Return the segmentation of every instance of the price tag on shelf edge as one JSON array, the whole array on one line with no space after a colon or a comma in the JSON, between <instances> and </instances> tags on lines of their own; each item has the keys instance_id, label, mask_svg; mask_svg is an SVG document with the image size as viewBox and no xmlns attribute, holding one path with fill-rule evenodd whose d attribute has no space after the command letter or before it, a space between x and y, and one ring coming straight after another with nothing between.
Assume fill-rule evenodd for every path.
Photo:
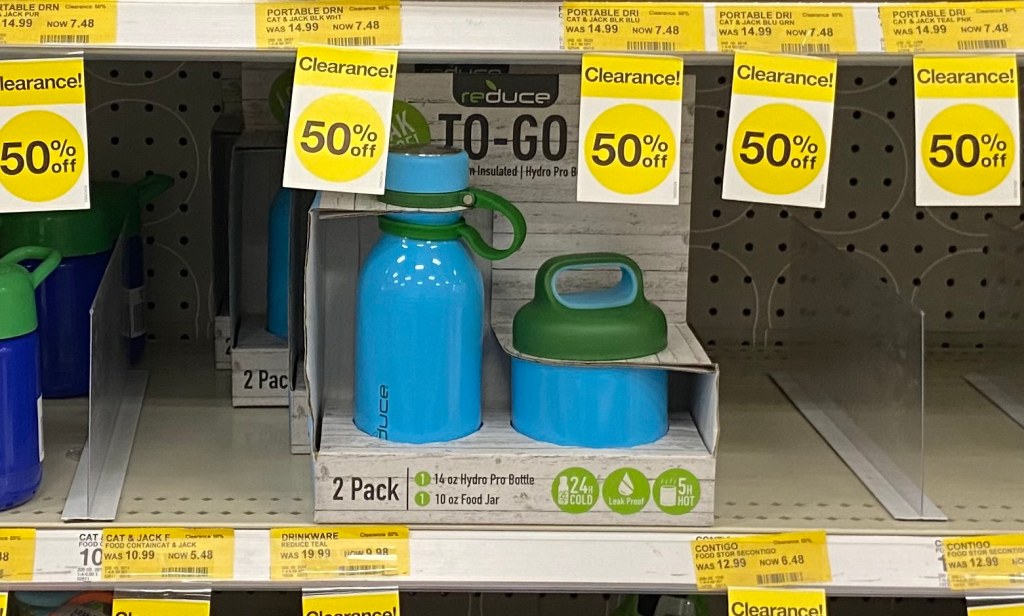
<instances>
[{"instance_id":1,"label":"price tag on shelf edge","mask_svg":"<svg viewBox=\"0 0 1024 616\"><path fill-rule=\"evenodd\" d=\"M718 50L722 52L744 50L783 53L810 54L852 53L858 50L853 7L848 5L772 5L718 4L715 8Z\"/></svg>"},{"instance_id":2,"label":"price tag on shelf edge","mask_svg":"<svg viewBox=\"0 0 1024 616\"><path fill-rule=\"evenodd\" d=\"M72 44L77 45L109 45L117 43L117 1L101 2L71 1L28 3L0 3L0 45Z\"/></svg>"},{"instance_id":3,"label":"price tag on shelf edge","mask_svg":"<svg viewBox=\"0 0 1024 616\"><path fill-rule=\"evenodd\" d=\"M396 46L401 44L401 6L399 0L354 1L350 0L315 0L304 2L258 2L254 4L256 40L258 48L294 48L304 44L314 44L350 47Z\"/></svg>"},{"instance_id":4,"label":"price tag on shelf edge","mask_svg":"<svg viewBox=\"0 0 1024 616\"><path fill-rule=\"evenodd\" d=\"M85 209L89 208L88 171L84 71L82 57L64 59L0 61L0 212L16 212Z\"/></svg>"},{"instance_id":5,"label":"price tag on shelf edge","mask_svg":"<svg viewBox=\"0 0 1024 616\"><path fill-rule=\"evenodd\" d=\"M836 61L832 59L738 52L735 56L732 94L723 185L723 199L820 208L825 207L836 85Z\"/></svg>"},{"instance_id":6,"label":"price tag on shelf edge","mask_svg":"<svg viewBox=\"0 0 1024 616\"><path fill-rule=\"evenodd\" d=\"M231 580L234 576L234 530L221 528L188 529L184 528L113 528L102 530L102 579L110 581L171 580L185 581L192 580Z\"/></svg>"},{"instance_id":7,"label":"price tag on shelf edge","mask_svg":"<svg viewBox=\"0 0 1024 616\"><path fill-rule=\"evenodd\" d=\"M956 590L1024 588L1024 535L1011 535L979 536L946 538L942 540L943 561L949 588Z\"/></svg>"},{"instance_id":8,"label":"price tag on shelf edge","mask_svg":"<svg viewBox=\"0 0 1024 616\"><path fill-rule=\"evenodd\" d=\"M125 615L130 616L210 616L210 601L206 599L185 599L165 597L142 598L138 597L115 597L113 602L112 611L115 616Z\"/></svg>"},{"instance_id":9,"label":"price tag on shelf edge","mask_svg":"<svg viewBox=\"0 0 1024 616\"><path fill-rule=\"evenodd\" d=\"M729 614L739 615L758 614L799 614L803 616L827 616L826 597L824 589L777 589L730 587L728 593Z\"/></svg>"},{"instance_id":10,"label":"price tag on shelf edge","mask_svg":"<svg viewBox=\"0 0 1024 616\"><path fill-rule=\"evenodd\" d=\"M698 590L713 590L734 587L772 586L792 584L806 585L830 582L832 578L825 531L806 531L800 532L739 537L726 537L699 539L690 542Z\"/></svg>"},{"instance_id":11,"label":"price tag on shelf edge","mask_svg":"<svg viewBox=\"0 0 1024 616\"><path fill-rule=\"evenodd\" d=\"M8 592L0 592L0 616L8 616L9 613L8 608Z\"/></svg>"},{"instance_id":12,"label":"price tag on shelf edge","mask_svg":"<svg viewBox=\"0 0 1024 616\"><path fill-rule=\"evenodd\" d=\"M343 527L318 526L309 528L279 528L270 530L271 580L328 579L352 576L377 576L408 575L410 570L409 551L409 532L407 527L397 526L365 526Z\"/></svg>"},{"instance_id":13,"label":"price tag on shelf edge","mask_svg":"<svg viewBox=\"0 0 1024 616\"><path fill-rule=\"evenodd\" d=\"M883 39L883 51L895 53L994 51L1011 51L1024 48L1024 7L1017 1L996 2L980 2L947 3L881 4L879 10Z\"/></svg>"},{"instance_id":14,"label":"price tag on shelf edge","mask_svg":"<svg viewBox=\"0 0 1024 616\"><path fill-rule=\"evenodd\" d=\"M299 48L297 52L287 140L283 183L285 187L327 191L383 194L397 66L397 52L360 50L332 47L310 46Z\"/></svg>"},{"instance_id":15,"label":"price tag on shelf edge","mask_svg":"<svg viewBox=\"0 0 1024 616\"><path fill-rule=\"evenodd\" d=\"M36 545L36 529L1 529L0 534L0 582L32 581L34 573Z\"/></svg>"},{"instance_id":16,"label":"price tag on shelf edge","mask_svg":"<svg viewBox=\"0 0 1024 616\"><path fill-rule=\"evenodd\" d=\"M582 67L579 133L580 139L577 186L577 199L581 201L647 204L679 204L679 147L681 124L683 81L683 60L675 57L584 54Z\"/></svg>"},{"instance_id":17,"label":"price tag on shelf edge","mask_svg":"<svg viewBox=\"0 0 1024 616\"><path fill-rule=\"evenodd\" d=\"M967 616L1024 616L1024 603L1016 602L1018 603L1009 603L998 605L967 605ZM967 602L970 603L970 597Z\"/></svg>"},{"instance_id":18,"label":"price tag on shelf edge","mask_svg":"<svg viewBox=\"0 0 1024 616\"><path fill-rule=\"evenodd\" d=\"M703 4L660 2L564 2L560 7L563 27L562 48L566 50L627 51L663 52L680 51L703 51L705 47L704 20L704 8Z\"/></svg>"},{"instance_id":19,"label":"price tag on shelf edge","mask_svg":"<svg viewBox=\"0 0 1024 616\"><path fill-rule=\"evenodd\" d=\"M1015 56L914 57L916 151L916 197L918 205L943 206L981 206L1020 205L1018 73Z\"/></svg>"},{"instance_id":20,"label":"price tag on shelf edge","mask_svg":"<svg viewBox=\"0 0 1024 616\"><path fill-rule=\"evenodd\" d=\"M400 596L397 588L389 589L369 589L351 588L349 589L304 589L302 600L302 614L375 614L381 616L400 616Z\"/></svg>"}]
</instances>

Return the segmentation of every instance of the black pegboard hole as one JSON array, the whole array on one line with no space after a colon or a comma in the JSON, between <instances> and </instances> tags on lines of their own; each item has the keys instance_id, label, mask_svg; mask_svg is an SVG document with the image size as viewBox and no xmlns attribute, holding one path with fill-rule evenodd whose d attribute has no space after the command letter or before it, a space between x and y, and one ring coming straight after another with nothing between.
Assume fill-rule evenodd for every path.
<instances>
[{"instance_id":1,"label":"black pegboard hole","mask_svg":"<svg viewBox=\"0 0 1024 616\"><path fill-rule=\"evenodd\" d=\"M787 251L789 246L785 243L781 243L777 245L778 251L783 253Z\"/></svg>"},{"instance_id":2,"label":"black pegboard hole","mask_svg":"<svg viewBox=\"0 0 1024 616\"><path fill-rule=\"evenodd\" d=\"M777 283L781 285L785 284L787 280L785 276L780 276L778 277L777 278Z\"/></svg>"},{"instance_id":3,"label":"black pegboard hole","mask_svg":"<svg viewBox=\"0 0 1024 616\"><path fill-rule=\"evenodd\" d=\"M886 244L881 244L879 247L879 251L882 253L887 253L889 250L889 246Z\"/></svg>"},{"instance_id":4,"label":"black pegboard hole","mask_svg":"<svg viewBox=\"0 0 1024 616\"><path fill-rule=\"evenodd\" d=\"M919 245L915 245L913 249L916 254L919 254L923 253L924 249L923 245L917 244Z\"/></svg>"},{"instance_id":5,"label":"black pegboard hole","mask_svg":"<svg viewBox=\"0 0 1024 616\"><path fill-rule=\"evenodd\" d=\"M949 342L942 342L940 346L944 349L949 349L951 346Z\"/></svg>"},{"instance_id":6,"label":"black pegboard hole","mask_svg":"<svg viewBox=\"0 0 1024 616\"><path fill-rule=\"evenodd\" d=\"M115 169L110 172L111 177L116 179L120 177L120 171Z\"/></svg>"},{"instance_id":7,"label":"black pegboard hole","mask_svg":"<svg viewBox=\"0 0 1024 616\"><path fill-rule=\"evenodd\" d=\"M152 310L156 308L156 303L152 301L148 301L147 304L148 309Z\"/></svg>"},{"instance_id":8,"label":"black pegboard hole","mask_svg":"<svg viewBox=\"0 0 1024 616\"><path fill-rule=\"evenodd\" d=\"M713 183L716 185L721 185L722 181L722 177L720 176L716 176L715 178L714 176Z\"/></svg>"},{"instance_id":9,"label":"black pegboard hole","mask_svg":"<svg viewBox=\"0 0 1024 616\"><path fill-rule=\"evenodd\" d=\"M144 71L144 77L148 79L151 79L154 75L153 71L149 70Z\"/></svg>"},{"instance_id":10,"label":"black pegboard hole","mask_svg":"<svg viewBox=\"0 0 1024 616\"><path fill-rule=\"evenodd\" d=\"M883 276L884 277L880 277L879 280L882 284L887 285L889 281L888 282L888 278Z\"/></svg>"},{"instance_id":11,"label":"black pegboard hole","mask_svg":"<svg viewBox=\"0 0 1024 616\"><path fill-rule=\"evenodd\" d=\"M188 111L188 106L185 104L179 104L178 107L179 112L183 113Z\"/></svg>"},{"instance_id":12,"label":"black pegboard hole","mask_svg":"<svg viewBox=\"0 0 1024 616\"><path fill-rule=\"evenodd\" d=\"M724 118L726 115L726 111L721 109L720 109L716 111L716 117L719 118Z\"/></svg>"},{"instance_id":13,"label":"black pegboard hole","mask_svg":"<svg viewBox=\"0 0 1024 616\"><path fill-rule=\"evenodd\" d=\"M820 219L823 217L823 213L821 210L817 210L813 213L813 217L816 219Z\"/></svg>"},{"instance_id":14,"label":"black pegboard hole","mask_svg":"<svg viewBox=\"0 0 1024 616\"><path fill-rule=\"evenodd\" d=\"M912 281L913 286L918 287L921 285L921 279L919 278L914 278Z\"/></svg>"},{"instance_id":15,"label":"black pegboard hole","mask_svg":"<svg viewBox=\"0 0 1024 616\"><path fill-rule=\"evenodd\" d=\"M743 309L742 310L742 315L746 317L751 315L753 311L749 308L745 308Z\"/></svg>"},{"instance_id":16,"label":"black pegboard hole","mask_svg":"<svg viewBox=\"0 0 1024 616\"><path fill-rule=\"evenodd\" d=\"M154 245L156 240L154 236L148 236L147 235L146 240L147 245Z\"/></svg>"},{"instance_id":17,"label":"black pegboard hole","mask_svg":"<svg viewBox=\"0 0 1024 616\"><path fill-rule=\"evenodd\" d=\"M189 302L185 301L183 301L179 304L179 308L182 310L188 310L190 306Z\"/></svg>"},{"instance_id":18,"label":"black pegboard hole","mask_svg":"<svg viewBox=\"0 0 1024 616\"><path fill-rule=\"evenodd\" d=\"M986 315L985 311L980 311L978 314L978 319L980 320L984 320L986 319Z\"/></svg>"},{"instance_id":19,"label":"black pegboard hole","mask_svg":"<svg viewBox=\"0 0 1024 616\"><path fill-rule=\"evenodd\" d=\"M178 77L181 79L187 79L188 75L187 71L182 70L178 72Z\"/></svg>"},{"instance_id":20,"label":"black pegboard hole","mask_svg":"<svg viewBox=\"0 0 1024 616\"><path fill-rule=\"evenodd\" d=\"M716 143L714 147L716 152L721 152L723 151L725 147L723 143Z\"/></svg>"},{"instance_id":21,"label":"black pegboard hole","mask_svg":"<svg viewBox=\"0 0 1024 616\"><path fill-rule=\"evenodd\" d=\"M154 138L150 137L146 137L144 141L146 145L152 146L155 142Z\"/></svg>"},{"instance_id":22,"label":"black pegboard hole","mask_svg":"<svg viewBox=\"0 0 1024 616\"><path fill-rule=\"evenodd\" d=\"M950 320L954 318L954 313L951 311L946 311L944 314L945 319Z\"/></svg>"},{"instance_id":23,"label":"black pegboard hole","mask_svg":"<svg viewBox=\"0 0 1024 616\"><path fill-rule=\"evenodd\" d=\"M179 238L179 243L184 246L184 245L188 245L189 241L189 237L187 236L182 236L180 237Z\"/></svg>"},{"instance_id":24,"label":"black pegboard hole","mask_svg":"<svg viewBox=\"0 0 1024 616\"><path fill-rule=\"evenodd\" d=\"M151 203L147 203L145 207L145 208L147 212L151 212L155 211L155 204Z\"/></svg>"},{"instance_id":25,"label":"black pegboard hole","mask_svg":"<svg viewBox=\"0 0 1024 616\"><path fill-rule=\"evenodd\" d=\"M213 71L212 74L212 78L215 79L221 79L221 72L219 71Z\"/></svg>"},{"instance_id":26,"label":"black pegboard hole","mask_svg":"<svg viewBox=\"0 0 1024 616\"><path fill-rule=\"evenodd\" d=\"M955 245L951 245L949 246L948 247L948 252L951 254L955 254L959 248Z\"/></svg>"},{"instance_id":27,"label":"black pegboard hole","mask_svg":"<svg viewBox=\"0 0 1024 616\"><path fill-rule=\"evenodd\" d=\"M180 269L179 272L179 276L183 278L187 278L189 275L189 273L187 269Z\"/></svg>"},{"instance_id":28,"label":"black pegboard hole","mask_svg":"<svg viewBox=\"0 0 1024 616\"><path fill-rule=\"evenodd\" d=\"M222 109L221 105L217 104L216 104L212 106L212 111L215 113L219 113L223 110Z\"/></svg>"},{"instance_id":29,"label":"black pegboard hole","mask_svg":"<svg viewBox=\"0 0 1024 616\"><path fill-rule=\"evenodd\" d=\"M854 253L856 249L855 245L851 243L852 244L847 244L845 248L848 253Z\"/></svg>"},{"instance_id":30,"label":"black pegboard hole","mask_svg":"<svg viewBox=\"0 0 1024 616\"><path fill-rule=\"evenodd\" d=\"M988 282L986 278L982 278L979 282L980 286L983 287L987 287Z\"/></svg>"},{"instance_id":31,"label":"black pegboard hole","mask_svg":"<svg viewBox=\"0 0 1024 616\"><path fill-rule=\"evenodd\" d=\"M752 277L748 275L745 275L743 278L743 282L746 284L751 284L752 282Z\"/></svg>"},{"instance_id":32,"label":"black pegboard hole","mask_svg":"<svg viewBox=\"0 0 1024 616\"><path fill-rule=\"evenodd\" d=\"M717 284L720 280L718 275L711 275L709 279L710 283L713 284Z\"/></svg>"},{"instance_id":33,"label":"black pegboard hole","mask_svg":"<svg viewBox=\"0 0 1024 616\"><path fill-rule=\"evenodd\" d=\"M149 112L153 112L155 108L154 104L148 103L144 105L144 111Z\"/></svg>"},{"instance_id":34,"label":"black pegboard hole","mask_svg":"<svg viewBox=\"0 0 1024 616\"><path fill-rule=\"evenodd\" d=\"M120 138L116 136L112 136L110 140L111 145L117 146L120 142Z\"/></svg>"},{"instance_id":35,"label":"black pegboard hole","mask_svg":"<svg viewBox=\"0 0 1024 616\"><path fill-rule=\"evenodd\" d=\"M951 211L949 214L949 218L951 221L955 221L959 219L959 213L955 211Z\"/></svg>"},{"instance_id":36,"label":"black pegboard hole","mask_svg":"<svg viewBox=\"0 0 1024 616\"><path fill-rule=\"evenodd\" d=\"M893 153L895 149L893 145L892 144L888 144L884 146L884 151L887 153Z\"/></svg>"},{"instance_id":37,"label":"black pegboard hole","mask_svg":"<svg viewBox=\"0 0 1024 616\"><path fill-rule=\"evenodd\" d=\"M854 110L851 115L854 120L859 120L862 116L862 112L858 110Z\"/></svg>"},{"instance_id":38,"label":"black pegboard hole","mask_svg":"<svg viewBox=\"0 0 1024 616\"><path fill-rule=\"evenodd\" d=\"M881 218L884 220L888 220L891 218L891 214L889 211L885 211L881 213Z\"/></svg>"},{"instance_id":39,"label":"black pegboard hole","mask_svg":"<svg viewBox=\"0 0 1024 616\"><path fill-rule=\"evenodd\" d=\"M116 69L111 69L109 72L109 77L113 79L117 79L119 76L119 71Z\"/></svg>"},{"instance_id":40,"label":"black pegboard hole","mask_svg":"<svg viewBox=\"0 0 1024 616\"><path fill-rule=\"evenodd\" d=\"M779 217L782 219L786 219L790 216L788 210L782 209L779 213Z\"/></svg>"},{"instance_id":41,"label":"black pegboard hole","mask_svg":"<svg viewBox=\"0 0 1024 616\"><path fill-rule=\"evenodd\" d=\"M753 252L754 248L754 244L749 242L744 245L744 250L748 252Z\"/></svg>"},{"instance_id":42,"label":"black pegboard hole","mask_svg":"<svg viewBox=\"0 0 1024 616\"><path fill-rule=\"evenodd\" d=\"M180 170L178 174L179 178L184 180L188 178L188 172L184 170Z\"/></svg>"},{"instance_id":43,"label":"black pegboard hole","mask_svg":"<svg viewBox=\"0 0 1024 616\"><path fill-rule=\"evenodd\" d=\"M989 221L993 219L994 215L990 212L986 212L983 217L984 221Z\"/></svg>"},{"instance_id":44,"label":"black pegboard hole","mask_svg":"<svg viewBox=\"0 0 1024 616\"><path fill-rule=\"evenodd\" d=\"M721 248L719 242L712 242L710 246L711 250L713 251L717 251Z\"/></svg>"},{"instance_id":45,"label":"black pegboard hole","mask_svg":"<svg viewBox=\"0 0 1024 616\"><path fill-rule=\"evenodd\" d=\"M179 205L179 211L183 213L185 213L189 211L189 206L187 203L183 203Z\"/></svg>"},{"instance_id":46,"label":"black pegboard hole","mask_svg":"<svg viewBox=\"0 0 1024 616\"><path fill-rule=\"evenodd\" d=\"M883 186L888 187L890 187L893 183L892 179L890 178L884 178L882 182Z\"/></svg>"},{"instance_id":47,"label":"black pegboard hole","mask_svg":"<svg viewBox=\"0 0 1024 616\"><path fill-rule=\"evenodd\" d=\"M898 84L898 80L896 77L892 77L888 80L888 84L891 86L895 86Z\"/></svg>"},{"instance_id":48,"label":"black pegboard hole","mask_svg":"<svg viewBox=\"0 0 1024 616\"><path fill-rule=\"evenodd\" d=\"M749 208L745 213L746 218L751 219L755 217L755 212L753 208Z\"/></svg>"},{"instance_id":49,"label":"black pegboard hole","mask_svg":"<svg viewBox=\"0 0 1024 616\"><path fill-rule=\"evenodd\" d=\"M896 117L896 113L895 112L890 110L886 113L886 117L891 120L895 118Z\"/></svg>"},{"instance_id":50,"label":"black pegboard hole","mask_svg":"<svg viewBox=\"0 0 1024 616\"><path fill-rule=\"evenodd\" d=\"M847 216L849 219L853 220L857 218L857 212L853 210L849 210L851 211L848 211Z\"/></svg>"},{"instance_id":51,"label":"black pegboard hole","mask_svg":"<svg viewBox=\"0 0 1024 616\"><path fill-rule=\"evenodd\" d=\"M115 112L119 111L121 106L117 103L111 103L109 107L110 111Z\"/></svg>"},{"instance_id":52,"label":"black pegboard hole","mask_svg":"<svg viewBox=\"0 0 1024 616\"><path fill-rule=\"evenodd\" d=\"M951 287L955 286L955 279L953 278L948 278L946 281L946 285L947 287Z\"/></svg>"},{"instance_id":53,"label":"black pegboard hole","mask_svg":"<svg viewBox=\"0 0 1024 616\"><path fill-rule=\"evenodd\" d=\"M708 310L709 315L714 316L718 315L718 309L714 307L713 307Z\"/></svg>"},{"instance_id":54,"label":"black pegboard hole","mask_svg":"<svg viewBox=\"0 0 1024 616\"><path fill-rule=\"evenodd\" d=\"M849 182L850 186L857 186L859 182L858 178L854 177L850 177Z\"/></svg>"},{"instance_id":55,"label":"black pegboard hole","mask_svg":"<svg viewBox=\"0 0 1024 616\"><path fill-rule=\"evenodd\" d=\"M152 278L155 277L156 273L155 270L151 269L148 269L147 272L147 276L148 278Z\"/></svg>"},{"instance_id":56,"label":"black pegboard hole","mask_svg":"<svg viewBox=\"0 0 1024 616\"><path fill-rule=\"evenodd\" d=\"M776 316L779 317L784 317L785 315L785 310L783 309L777 309L776 312Z\"/></svg>"},{"instance_id":57,"label":"black pegboard hole","mask_svg":"<svg viewBox=\"0 0 1024 616\"><path fill-rule=\"evenodd\" d=\"M859 86L863 85L864 81L864 79L863 78L858 76L854 80L854 85Z\"/></svg>"},{"instance_id":58,"label":"black pegboard hole","mask_svg":"<svg viewBox=\"0 0 1024 616\"><path fill-rule=\"evenodd\" d=\"M722 214L721 210L716 209L712 211L712 217L715 218L720 218Z\"/></svg>"},{"instance_id":59,"label":"black pegboard hole","mask_svg":"<svg viewBox=\"0 0 1024 616\"><path fill-rule=\"evenodd\" d=\"M851 152L856 153L860 152L860 146L856 144L852 144L850 150L851 148Z\"/></svg>"},{"instance_id":60,"label":"black pegboard hole","mask_svg":"<svg viewBox=\"0 0 1024 616\"><path fill-rule=\"evenodd\" d=\"M924 220L926 214L922 211L917 211L915 214L915 218L918 220Z\"/></svg>"},{"instance_id":61,"label":"black pegboard hole","mask_svg":"<svg viewBox=\"0 0 1024 616\"><path fill-rule=\"evenodd\" d=\"M180 339L181 340L186 341L190 340L190 336L187 334L183 334L179 337Z\"/></svg>"},{"instance_id":62,"label":"black pegboard hole","mask_svg":"<svg viewBox=\"0 0 1024 616\"><path fill-rule=\"evenodd\" d=\"M723 75L720 75L717 80L718 85L723 85L727 83L727 77Z\"/></svg>"},{"instance_id":63,"label":"black pegboard hole","mask_svg":"<svg viewBox=\"0 0 1024 616\"><path fill-rule=\"evenodd\" d=\"M178 142L180 146L187 146L189 142L187 138L183 137L179 138Z\"/></svg>"}]
</instances>

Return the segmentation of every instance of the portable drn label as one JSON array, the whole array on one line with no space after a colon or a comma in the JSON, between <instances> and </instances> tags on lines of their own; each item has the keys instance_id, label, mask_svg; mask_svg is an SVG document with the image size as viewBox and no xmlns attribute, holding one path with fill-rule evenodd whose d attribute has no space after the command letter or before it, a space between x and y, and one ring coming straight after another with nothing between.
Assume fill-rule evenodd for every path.
<instances>
[{"instance_id":1,"label":"portable drn label","mask_svg":"<svg viewBox=\"0 0 1024 616\"><path fill-rule=\"evenodd\" d=\"M81 209L89 209L88 163L85 98L84 67L82 57L70 59L10 61L0 62L0 212L18 212Z\"/></svg>"},{"instance_id":2,"label":"portable drn label","mask_svg":"<svg viewBox=\"0 0 1024 616\"><path fill-rule=\"evenodd\" d=\"M715 25L719 51L756 51L798 54L817 54L850 53L858 51L853 6L820 4L810 5L770 5L720 4L715 7L716 21Z\"/></svg>"},{"instance_id":3,"label":"portable drn label","mask_svg":"<svg viewBox=\"0 0 1024 616\"><path fill-rule=\"evenodd\" d=\"M16 2L0 4L0 45L68 44L73 45L108 45L117 43L117 2L75 1L56 2Z\"/></svg>"},{"instance_id":4,"label":"portable drn label","mask_svg":"<svg viewBox=\"0 0 1024 616\"><path fill-rule=\"evenodd\" d=\"M283 182L285 187L329 191L383 194L397 65L397 52L353 50L329 47L299 47L296 59Z\"/></svg>"},{"instance_id":5,"label":"portable drn label","mask_svg":"<svg viewBox=\"0 0 1024 616\"><path fill-rule=\"evenodd\" d=\"M775 586L793 584L801 585L831 582L831 573L826 536L823 531L800 532L742 537L700 538L691 542L691 553L696 571L697 587L701 590L711 590L740 586Z\"/></svg>"},{"instance_id":6,"label":"portable drn label","mask_svg":"<svg viewBox=\"0 0 1024 616\"><path fill-rule=\"evenodd\" d=\"M401 44L401 6L399 0L380 0L369 2L345 0L318 0L310 2L275 2L254 4L257 46L261 48L293 48L303 45L327 45L343 47L354 47L395 46Z\"/></svg>"},{"instance_id":7,"label":"portable drn label","mask_svg":"<svg viewBox=\"0 0 1024 616\"><path fill-rule=\"evenodd\" d=\"M683 87L683 60L674 57L585 54L582 68L579 132L580 138L577 185L577 198L581 201L648 204L679 204L679 149Z\"/></svg>"},{"instance_id":8,"label":"portable drn label","mask_svg":"<svg viewBox=\"0 0 1024 616\"><path fill-rule=\"evenodd\" d=\"M836 60L798 56L737 53L734 62L732 101L729 119L727 152L723 183L723 199L820 208L825 207L836 85Z\"/></svg>"},{"instance_id":9,"label":"portable drn label","mask_svg":"<svg viewBox=\"0 0 1024 616\"><path fill-rule=\"evenodd\" d=\"M996 51L1010 51L1024 47L1024 7L1018 2L1003 2L927 3L905 4L881 4L878 9L882 28L884 51L898 53Z\"/></svg>"},{"instance_id":10,"label":"portable drn label","mask_svg":"<svg viewBox=\"0 0 1024 616\"><path fill-rule=\"evenodd\" d=\"M705 47L704 36L704 8L702 4L659 2L566 2L560 7L563 27L562 48L568 50L669 52L680 51L703 51Z\"/></svg>"},{"instance_id":11,"label":"portable drn label","mask_svg":"<svg viewBox=\"0 0 1024 616\"><path fill-rule=\"evenodd\" d=\"M914 57L916 151L916 192L918 205L937 206L979 206L1020 205L1019 119L1018 98L1018 70L1015 56L949 57Z\"/></svg>"}]
</instances>

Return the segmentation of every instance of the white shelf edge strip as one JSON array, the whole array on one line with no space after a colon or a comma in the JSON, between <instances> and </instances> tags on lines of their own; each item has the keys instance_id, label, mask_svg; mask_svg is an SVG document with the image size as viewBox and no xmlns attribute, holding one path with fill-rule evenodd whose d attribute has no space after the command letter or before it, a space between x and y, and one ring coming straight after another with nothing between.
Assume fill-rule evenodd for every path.
<instances>
[{"instance_id":1,"label":"white shelf edge strip","mask_svg":"<svg viewBox=\"0 0 1024 616\"><path fill-rule=\"evenodd\" d=\"M544 53L561 52L562 27L559 2L464 2L411 0L402 3L401 15L403 34L402 51L423 52L467 52ZM256 50L255 2L156 0L118 1L117 48L165 49ZM822 6L831 8L848 6L853 8L858 53L882 53L882 30L877 3L850 3L836 4L798 3L802 7ZM705 3L705 51L692 54L718 53L715 17L716 3ZM793 6L793 3L759 3L757 7ZM1002 53L1013 53L1015 49L1004 49ZM46 45L49 50L61 45Z\"/></svg>"},{"instance_id":2,"label":"white shelf edge strip","mask_svg":"<svg viewBox=\"0 0 1024 616\"><path fill-rule=\"evenodd\" d=\"M11 588L98 586L187 586L244 587L279 586L398 585L401 589L550 590L632 590L693 591L696 583L689 543L697 537L720 533L556 531L444 530L412 530L410 542L411 575L402 577L352 578L287 582L270 580L270 534L268 530L237 530L235 538L235 571L233 580L180 582L173 580L129 582L101 580L101 567L86 562L90 557L94 563L101 529L40 529L37 533L34 581L0 583ZM833 582L822 586L832 594L871 594L936 595L948 593L936 536L835 535L828 538Z\"/></svg>"}]
</instances>

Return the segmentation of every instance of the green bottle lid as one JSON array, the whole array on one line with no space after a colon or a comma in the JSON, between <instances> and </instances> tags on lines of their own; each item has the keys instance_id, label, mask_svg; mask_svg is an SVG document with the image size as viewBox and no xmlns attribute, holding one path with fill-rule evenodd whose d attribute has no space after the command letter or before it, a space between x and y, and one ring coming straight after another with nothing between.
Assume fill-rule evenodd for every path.
<instances>
[{"instance_id":1,"label":"green bottle lid","mask_svg":"<svg viewBox=\"0 0 1024 616\"><path fill-rule=\"evenodd\" d=\"M61 257L59 252L46 248L32 246L15 249L0 259L0 340L10 339L30 333L37 328L37 318L35 296L35 289L58 265ZM17 263L25 260L39 260L43 261L31 272Z\"/></svg>"},{"instance_id":2,"label":"green bottle lid","mask_svg":"<svg viewBox=\"0 0 1024 616\"><path fill-rule=\"evenodd\" d=\"M515 314L513 325L513 347L521 353L542 358L566 360L605 361L635 358L657 353L667 348L667 323L663 311L645 298L642 270L631 258L617 253L587 253L564 255L551 258L540 267L536 275L534 297ZM559 274L569 270L607 269L617 267L623 276L618 284L611 288L575 293L558 293L557 286Z\"/></svg>"}]
</instances>

